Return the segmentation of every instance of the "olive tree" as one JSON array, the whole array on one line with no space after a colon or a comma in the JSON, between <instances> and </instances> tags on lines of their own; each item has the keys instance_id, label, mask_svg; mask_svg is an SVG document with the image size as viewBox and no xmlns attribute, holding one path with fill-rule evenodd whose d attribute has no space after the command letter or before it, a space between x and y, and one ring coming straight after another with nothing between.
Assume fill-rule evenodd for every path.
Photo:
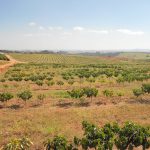
<instances>
[{"instance_id":1,"label":"olive tree","mask_svg":"<svg viewBox=\"0 0 150 150\"><path fill-rule=\"evenodd\" d=\"M92 97L96 97L98 93L98 90L95 88L90 88L88 87L83 89L85 95L86 95L89 99L90 97L92 102Z\"/></svg>"},{"instance_id":2,"label":"olive tree","mask_svg":"<svg viewBox=\"0 0 150 150\"><path fill-rule=\"evenodd\" d=\"M142 86L142 90L145 92L143 93L147 93L150 94L150 83L146 84L143 84Z\"/></svg>"},{"instance_id":3,"label":"olive tree","mask_svg":"<svg viewBox=\"0 0 150 150\"><path fill-rule=\"evenodd\" d=\"M9 100L13 98L13 95L10 93L6 92L4 93L0 93L0 101L4 103L5 103Z\"/></svg>"},{"instance_id":4,"label":"olive tree","mask_svg":"<svg viewBox=\"0 0 150 150\"><path fill-rule=\"evenodd\" d=\"M138 89L133 89L133 94L137 97L138 97L143 94L144 94L143 90L140 88Z\"/></svg>"},{"instance_id":5,"label":"olive tree","mask_svg":"<svg viewBox=\"0 0 150 150\"><path fill-rule=\"evenodd\" d=\"M25 103L26 105L26 101L28 101L31 97L32 99L32 93L28 90L26 90L22 92L17 95L18 97L22 99Z\"/></svg>"}]
</instances>

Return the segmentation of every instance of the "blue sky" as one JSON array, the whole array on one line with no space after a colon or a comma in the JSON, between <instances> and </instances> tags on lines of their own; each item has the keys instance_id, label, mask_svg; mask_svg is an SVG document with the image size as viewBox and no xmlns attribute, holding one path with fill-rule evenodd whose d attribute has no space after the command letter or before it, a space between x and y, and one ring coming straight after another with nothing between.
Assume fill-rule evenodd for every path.
<instances>
[{"instance_id":1,"label":"blue sky","mask_svg":"<svg viewBox=\"0 0 150 150\"><path fill-rule=\"evenodd\" d=\"M115 49L113 50L120 49L150 48L149 40L150 38L150 21L149 17L150 11L150 0L0 0L0 48L3 49L82 49L90 50Z\"/></svg>"}]
</instances>

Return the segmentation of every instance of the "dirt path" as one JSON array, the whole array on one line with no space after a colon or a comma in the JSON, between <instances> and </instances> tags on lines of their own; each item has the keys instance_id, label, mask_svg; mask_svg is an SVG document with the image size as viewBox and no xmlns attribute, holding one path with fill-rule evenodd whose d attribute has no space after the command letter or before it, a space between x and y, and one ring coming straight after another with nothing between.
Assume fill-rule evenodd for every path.
<instances>
[{"instance_id":1,"label":"dirt path","mask_svg":"<svg viewBox=\"0 0 150 150\"><path fill-rule=\"evenodd\" d=\"M5 71L10 67L18 63L22 63L16 60L10 56L6 54L6 56L9 60L7 64L1 65L0 66L0 73L4 72Z\"/></svg>"}]
</instances>

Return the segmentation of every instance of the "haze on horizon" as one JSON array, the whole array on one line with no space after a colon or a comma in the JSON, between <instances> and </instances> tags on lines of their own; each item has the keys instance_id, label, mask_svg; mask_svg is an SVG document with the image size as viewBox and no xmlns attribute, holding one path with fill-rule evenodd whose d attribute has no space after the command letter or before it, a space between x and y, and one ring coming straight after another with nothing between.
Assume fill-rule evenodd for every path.
<instances>
[{"instance_id":1,"label":"haze on horizon","mask_svg":"<svg viewBox=\"0 0 150 150\"><path fill-rule=\"evenodd\" d=\"M124 1L118 0L12 0L14 1L6 0L0 0L0 49L14 49L18 50L31 49L38 50L45 49L54 50L58 49L85 50L105 50L109 49L113 50L126 49L150 49L150 21L149 17L150 11L149 7L150 5L150 0L128 0Z\"/></svg>"}]
</instances>

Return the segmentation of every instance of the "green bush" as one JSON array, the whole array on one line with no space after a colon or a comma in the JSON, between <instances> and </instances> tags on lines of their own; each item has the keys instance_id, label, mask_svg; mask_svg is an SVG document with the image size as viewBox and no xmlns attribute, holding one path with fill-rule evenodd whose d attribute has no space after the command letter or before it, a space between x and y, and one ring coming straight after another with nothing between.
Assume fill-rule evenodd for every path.
<instances>
[{"instance_id":1,"label":"green bush","mask_svg":"<svg viewBox=\"0 0 150 150\"><path fill-rule=\"evenodd\" d=\"M81 98L84 94L84 90L82 89L74 89L71 91L67 91L69 95L73 98L77 98L75 99Z\"/></svg>"},{"instance_id":2,"label":"green bush","mask_svg":"<svg viewBox=\"0 0 150 150\"><path fill-rule=\"evenodd\" d=\"M0 54L0 60L4 60L9 61L9 60L4 54Z\"/></svg>"},{"instance_id":3,"label":"green bush","mask_svg":"<svg viewBox=\"0 0 150 150\"><path fill-rule=\"evenodd\" d=\"M96 97L98 93L98 90L96 88L92 88L86 87L88 88L83 88L84 93L89 99L90 97L92 101L92 97Z\"/></svg>"},{"instance_id":4,"label":"green bush","mask_svg":"<svg viewBox=\"0 0 150 150\"><path fill-rule=\"evenodd\" d=\"M53 81L49 81L45 83L49 86L52 86L56 83Z\"/></svg>"},{"instance_id":5,"label":"green bush","mask_svg":"<svg viewBox=\"0 0 150 150\"><path fill-rule=\"evenodd\" d=\"M8 92L4 93L0 93L0 101L2 102L6 102L14 97L13 96L11 93L6 93Z\"/></svg>"},{"instance_id":6,"label":"green bush","mask_svg":"<svg viewBox=\"0 0 150 150\"><path fill-rule=\"evenodd\" d=\"M104 96L108 97L112 97L114 94L115 93L111 90L107 90L107 89L103 91Z\"/></svg>"},{"instance_id":7,"label":"green bush","mask_svg":"<svg viewBox=\"0 0 150 150\"><path fill-rule=\"evenodd\" d=\"M144 92L149 94L150 92L150 83L146 84L144 84L142 85L142 89Z\"/></svg>"},{"instance_id":8,"label":"green bush","mask_svg":"<svg viewBox=\"0 0 150 150\"><path fill-rule=\"evenodd\" d=\"M63 81L57 81L57 85L59 85L60 87L65 84L64 83Z\"/></svg>"},{"instance_id":9,"label":"green bush","mask_svg":"<svg viewBox=\"0 0 150 150\"><path fill-rule=\"evenodd\" d=\"M67 150L67 146L68 148L67 144L67 140L63 137L59 136L55 136L53 140L47 139L49 140L44 141L44 143L43 143L46 150Z\"/></svg>"},{"instance_id":10,"label":"green bush","mask_svg":"<svg viewBox=\"0 0 150 150\"><path fill-rule=\"evenodd\" d=\"M1 150L29 150L31 145L33 144L30 139L23 137L25 138L17 139L13 139L1 148L3 149Z\"/></svg>"},{"instance_id":11,"label":"green bush","mask_svg":"<svg viewBox=\"0 0 150 150\"><path fill-rule=\"evenodd\" d=\"M35 82L38 86L42 86L43 85L43 81L39 80Z\"/></svg>"},{"instance_id":12,"label":"green bush","mask_svg":"<svg viewBox=\"0 0 150 150\"><path fill-rule=\"evenodd\" d=\"M22 99L22 100L26 102L28 100L31 98L32 98L32 93L28 90L26 90L22 92L17 95L18 97Z\"/></svg>"},{"instance_id":13,"label":"green bush","mask_svg":"<svg viewBox=\"0 0 150 150\"><path fill-rule=\"evenodd\" d=\"M133 89L133 94L137 97L138 97L143 94L144 94L143 90L141 88L139 89Z\"/></svg>"},{"instance_id":14,"label":"green bush","mask_svg":"<svg viewBox=\"0 0 150 150\"><path fill-rule=\"evenodd\" d=\"M43 100L47 97L43 94L39 94L38 96L37 94L37 99L42 102L43 102Z\"/></svg>"}]
</instances>

